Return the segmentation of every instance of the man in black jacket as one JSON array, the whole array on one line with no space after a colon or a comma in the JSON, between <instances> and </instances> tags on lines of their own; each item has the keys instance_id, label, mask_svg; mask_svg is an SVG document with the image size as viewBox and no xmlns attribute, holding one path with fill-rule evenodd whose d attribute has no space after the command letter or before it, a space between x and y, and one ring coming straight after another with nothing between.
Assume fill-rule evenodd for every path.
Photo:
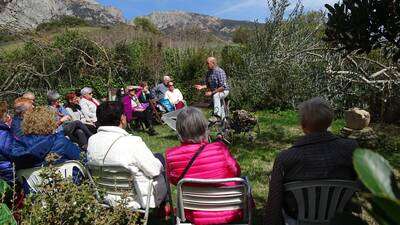
<instances>
[{"instance_id":1,"label":"man in black jacket","mask_svg":"<svg viewBox=\"0 0 400 225\"><path fill-rule=\"evenodd\" d=\"M289 182L298 181L327 179L356 180L356 175L352 163L352 156L354 151L358 146L356 141L339 138L327 130L331 124L334 117L333 109L321 98L314 98L300 104L299 109L300 120L302 129L305 135L301 138L290 148L279 153L274 163L269 186L269 193L265 212L264 225L280 225L284 224L286 218L296 218L297 212L296 202L293 196L288 195L284 191L284 184ZM281 212L284 210L286 215Z\"/></svg>"}]
</instances>

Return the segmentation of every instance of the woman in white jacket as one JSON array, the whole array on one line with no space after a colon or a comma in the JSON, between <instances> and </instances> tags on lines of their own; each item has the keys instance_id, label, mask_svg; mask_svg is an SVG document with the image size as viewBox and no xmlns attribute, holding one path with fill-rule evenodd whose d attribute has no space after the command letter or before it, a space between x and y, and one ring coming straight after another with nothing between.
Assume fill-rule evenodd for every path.
<instances>
[{"instance_id":1,"label":"woman in white jacket","mask_svg":"<svg viewBox=\"0 0 400 225\"><path fill-rule=\"evenodd\" d=\"M89 139L87 154L89 168L91 165L98 166L104 165L111 166L119 166L123 167L131 172L134 178L134 183L136 191L136 195L135 199L128 199L128 207L135 209L140 208L145 208L148 189L149 179L153 179L153 193L151 193L150 207L153 208L160 206L161 203L165 201L167 194L167 186L163 172L164 168L160 160L155 157L140 137L131 135L124 130L127 124L122 105L116 102L106 102L101 104L98 108L97 116L99 125L98 132ZM112 205L116 205L120 199L120 195L106 194L106 200Z\"/></svg>"},{"instance_id":2,"label":"woman in white jacket","mask_svg":"<svg viewBox=\"0 0 400 225\"><path fill-rule=\"evenodd\" d=\"M99 101L94 98L93 97L93 92L92 88L88 87L86 87L82 89L81 92L82 97L79 103L81 110L85 117L89 119L89 122L93 123L97 122L96 112L97 108L99 105L100 104Z\"/></svg>"}]
</instances>

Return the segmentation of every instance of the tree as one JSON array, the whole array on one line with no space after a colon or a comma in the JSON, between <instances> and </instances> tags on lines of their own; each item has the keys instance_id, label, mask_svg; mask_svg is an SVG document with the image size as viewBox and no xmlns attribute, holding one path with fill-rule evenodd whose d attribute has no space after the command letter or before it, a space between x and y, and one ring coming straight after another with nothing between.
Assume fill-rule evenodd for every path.
<instances>
[{"instance_id":1,"label":"tree","mask_svg":"<svg viewBox=\"0 0 400 225\"><path fill-rule=\"evenodd\" d=\"M234 43L244 44L248 42L250 38L252 30L251 32L251 29L249 27L241 26L239 28L235 30L233 34L233 38L232 38Z\"/></svg>"},{"instance_id":2,"label":"tree","mask_svg":"<svg viewBox=\"0 0 400 225\"><path fill-rule=\"evenodd\" d=\"M400 1L392 0L344 0L340 3L337 3L332 6L327 4L324 6L329 10L327 26L325 32L326 36L325 40L333 45L348 52L357 51L360 53L369 53L374 49L383 49L386 56L397 62L400 58Z\"/></svg>"},{"instance_id":3,"label":"tree","mask_svg":"<svg viewBox=\"0 0 400 225\"><path fill-rule=\"evenodd\" d=\"M147 31L155 34L159 34L160 32L157 28L149 19L141 17L138 17L134 19L133 23L137 26L145 31Z\"/></svg>"}]
</instances>

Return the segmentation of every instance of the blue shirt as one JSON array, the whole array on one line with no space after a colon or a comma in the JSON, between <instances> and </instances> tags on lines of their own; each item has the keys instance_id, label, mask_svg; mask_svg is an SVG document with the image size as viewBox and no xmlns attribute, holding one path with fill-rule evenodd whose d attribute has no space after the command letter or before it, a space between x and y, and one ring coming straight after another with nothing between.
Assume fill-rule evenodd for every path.
<instances>
[{"instance_id":1,"label":"blue shirt","mask_svg":"<svg viewBox=\"0 0 400 225\"><path fill-rule=\"evenodd\" d=\"M208 88L212 91L216 90L218 88L223 87L225 91L226 90L229 90L229 86L227 80L227 76L224 70L219 67L217 67L213 69L208 71L206 77L205 82Z\"/></svg>"},{"instance_id":2,"label":"blue shirt","mask_svg":"<svg viewBox=\"0 0 400 225\"><path fill-rule=\"evenodd\" d=\"M153 93L152 94L157 101L158 101L164 98L165 97L165 93L168 91L168 87L163 83L158 84L156 87L154 87L151 92Z\"/></svg>"},{"instance_id":3,"label":"blue shirt","mask_svg":"<svg viewBox=\"0 0 400 225\"><path fill-rule=\"evenodd\" d=\"M56 108L52 106L49 107L53 109L56 111L57 115L57 121L58 121L64 116L65 116L69 115L68 111L64 107L60 105L58 108ZM64 130L62 125L61 125L56 129L56 133L58 133Z\"/></svg>"}]
</instances>

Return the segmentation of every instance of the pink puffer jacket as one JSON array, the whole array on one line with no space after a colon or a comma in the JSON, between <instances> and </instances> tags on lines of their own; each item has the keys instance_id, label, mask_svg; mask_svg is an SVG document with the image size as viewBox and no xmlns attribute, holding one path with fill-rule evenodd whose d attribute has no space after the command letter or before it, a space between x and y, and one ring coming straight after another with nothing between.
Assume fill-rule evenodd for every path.
<instances>
[{"instance_id":1,"label":"pink puffer jacket","mask_svg":"<svg viewBox=\"0 0 400 225\"><path fill-rule=\"evenodd\" d=\"M240 177L240 167L229 151L225 144L218 142L208 144L196 159L191 167L186 174L184 178L218 179L236 177ZM180 146L172 148L166 150L167 175L169 180L172 184L176 185L181 174L197 150L200 148L201 144L183 144ZM223 211L219 212L201 211L194 211L186 210L185 213L188 220L197 225L223 224L241 220L243 218L243 214L242 210ZM225 184L228 185L235 185L233 184Z\"/></svg>"}]
</instances>

